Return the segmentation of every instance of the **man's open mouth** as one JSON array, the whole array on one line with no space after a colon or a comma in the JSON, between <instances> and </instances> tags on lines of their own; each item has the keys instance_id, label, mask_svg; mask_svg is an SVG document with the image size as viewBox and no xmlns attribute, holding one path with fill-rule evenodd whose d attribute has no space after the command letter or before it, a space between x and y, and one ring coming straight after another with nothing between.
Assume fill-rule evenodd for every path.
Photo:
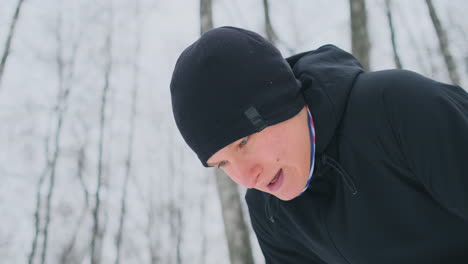
<instances>
[{"instance_id":1,"label":"man's open mouth","mask_svg":"<svg viewBox=\"0 0 468 264\"><path fill-rule=\"evenodd\" d=\"M278 179L280 175L281 170L280 169L273 179L268 185L271 185L275 183Z\"/></svg>"},{"instance_id":2,"label":"man's open mouth","mask_svg":"<svg viewBox=\"0 0 468 264\"><path fill-rule=\"evenodd\" d=\"M283 182L284 174L282 169L280 169L275 176L270 182L267 186L268 189L272 192L273 192L279 189L281 186Z\"/></svg>"}]
</instances>

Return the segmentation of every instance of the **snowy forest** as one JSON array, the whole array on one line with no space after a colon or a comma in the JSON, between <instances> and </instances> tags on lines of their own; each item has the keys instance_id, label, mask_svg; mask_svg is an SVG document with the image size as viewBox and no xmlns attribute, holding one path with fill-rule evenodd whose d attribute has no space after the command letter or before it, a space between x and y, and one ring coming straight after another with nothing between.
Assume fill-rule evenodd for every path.
<instances>
[{"instance_id":1,"label":"snowy forest","mask_svg":"<svg viewBox=\"0 0 468 264\"><path fill-rule=\"evenodd\" d=\"M182 264L229 263L234 264L265 263L251 226L244 200L245 189L238 187L217 169L206 169L183 141L175 125L171 110L169 83L176 60L183 49L195 41L200 34L214 27L229 25L246 28L258 32L277 46L285 57L331 43L354 54L369 71L396 68L408 69L440 81L468 87L468 1L462 0L254 0L73 0L2 0L0 10L0 263L55 264L145 263Z\"/></svg>"}]
</instances>

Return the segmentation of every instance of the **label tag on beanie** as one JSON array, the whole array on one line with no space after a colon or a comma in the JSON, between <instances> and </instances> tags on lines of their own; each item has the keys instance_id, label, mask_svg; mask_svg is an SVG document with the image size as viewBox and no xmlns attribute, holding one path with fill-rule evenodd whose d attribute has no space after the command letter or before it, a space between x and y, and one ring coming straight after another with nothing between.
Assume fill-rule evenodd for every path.
<instances>
[{"instance_id":1,"label":"label tag on beanie","mask_svg":"<svg viewBox=\"0 0 468 264\"><path fill-rule=\"evenodd\" d=\"M258 133L259 132L261 131L268 126L266 124L262 117L256 109L256 108L252 106L248 108L244 113L249 120L256 129Z\"/></svg>"}]
</instances>

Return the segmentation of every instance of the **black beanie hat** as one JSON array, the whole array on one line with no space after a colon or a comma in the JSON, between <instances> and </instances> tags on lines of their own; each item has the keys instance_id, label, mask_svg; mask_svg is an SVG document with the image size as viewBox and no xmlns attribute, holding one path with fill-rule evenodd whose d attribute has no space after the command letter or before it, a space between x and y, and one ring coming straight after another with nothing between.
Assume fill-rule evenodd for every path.
<instances>
[{"instance_id":1,"label":"black beanie hat","mask_svg":"<svg viewBox=\"0 0 468 264\"><path fill-rule=\"evenodd\" d=\"M295 77L289 65L277 48L258 34L244 29L232 27L219 27L206 32L195 42L183 51L176 63L170 86L173 112L176 124L186 142L198 156L204 166L209 166L205 163L216 152L232 142L259 131L268 126L282 122L296 115L303 107L305 103L300 90L300 83Z\"/></svg>"}]
</instances>

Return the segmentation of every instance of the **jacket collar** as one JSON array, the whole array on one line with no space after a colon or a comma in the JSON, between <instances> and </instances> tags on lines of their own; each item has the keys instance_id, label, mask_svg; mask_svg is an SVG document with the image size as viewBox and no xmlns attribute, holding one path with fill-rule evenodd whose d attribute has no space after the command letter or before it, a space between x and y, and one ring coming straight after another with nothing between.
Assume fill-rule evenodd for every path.
<instances>
[{"instance_id":1,"label":"jacket collar","mask_svg":"<svg viewBox=\"0 0 468 264\"><path fill-rule=\"evenodd\" d=\"M320 155L324 152L337 132L346 108L347 101L355 79L363 70L361 64L350 54L332 45L325 45L316 50L301 53L293 56L286 59L293 70L295 76L301 83L301 90L307 104L309 105L311 113L314 119L316 134L316 153Z\"/></svg>"}]
</instances>

